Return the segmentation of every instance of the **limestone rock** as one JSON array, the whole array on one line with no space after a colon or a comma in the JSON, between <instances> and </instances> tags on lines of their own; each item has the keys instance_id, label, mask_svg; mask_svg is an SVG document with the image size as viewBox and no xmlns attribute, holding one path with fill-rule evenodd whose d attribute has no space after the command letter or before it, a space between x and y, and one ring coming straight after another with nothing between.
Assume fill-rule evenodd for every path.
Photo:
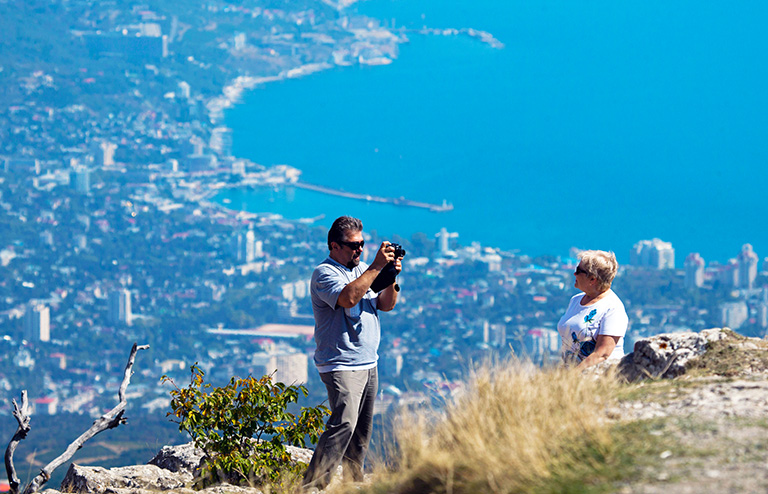
<instances>
[{"instance_id":1,"label":"limestone rock","mask_svg":"<svg viewBox=\"0 0 768 494\"><path fill-rule=\"evenodd\" d=\"M205 455L203 451L195 447L193 442L175 446L164 446L148 463L172 472L183 473L194 475L195 471L200 465Z\"/></svg>"},{"instance_id":2,"label":"limestone rock","mask_svg":"<svg viewBox=\"0 0 768 494\"><path fill-rule=\"evenodd\" d=\"M298 462L309 464L313 455L314 451L310 449L297 447L293 446L286 446L286 449L291 456L291 463L294 464Z\"/></svg>"},{"instance_id":3,"label":"limestone rock","mask_svg":"<svg viewBox=\"0 0 768 494\"><path fill-rule=\"evenodd\" d=\"M191 479L191 475L182 473L175 473L161 468L155 465L138 465L108 469L100 467L82 466L72 463L61 485L61 490L65 492L75 492L91 494L116 493L114 494L166 491L182 492Z\"/></svg>"},{"instance_id":4,"label":"limestone rock","mask_svg":"<svg viewBox=\"0 0 768 494\"><path fill-rule=\"evenodd\" d=\"M690 332L663 334L640 340L635 343L634 351L623 358L618 365L619 375L630 381L634 381L645 378L673 378L685 373L688 362L692 359L704 353L708 343L728 338L728 333L722 329L708 329L698 333Z\"/></svg>"}]
</instances>

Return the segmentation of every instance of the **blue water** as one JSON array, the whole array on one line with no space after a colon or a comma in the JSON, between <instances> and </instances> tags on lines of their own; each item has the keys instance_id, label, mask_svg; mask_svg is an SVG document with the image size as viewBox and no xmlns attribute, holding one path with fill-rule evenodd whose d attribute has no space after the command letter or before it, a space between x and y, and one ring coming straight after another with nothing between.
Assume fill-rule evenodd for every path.
<instances>
[{"instance_id":1,"label":"blue water","mask_svg":"<svg viewBox=\"0 0 768 494\"><path fill-rule=\"evenodd\" d=\"M449 214L371 204L305 191L229 191L217 200L231 199L231 207L279 213L288 218L324 216L323 226L342 213L361 217L369 231L406 236L418 231L432 235L442 227L460 233L460 240L533 254L565 255L571 246L614 250L626 262L631 245L641 239L659 237L674 244L678 266L686 254L697 250L709 261L735 257L743 243L752 242L758 255L768 255L768 230L763 225L767 207L764 194L768 176L768 42L763 34L768 18L768 2L656 1L635 2L546 0L542 1L372 0L353 7L361 13L406 27L471 27L492 32L506 47L500 51L469 37L409 35L410 42L400 47L400 57L390 66L340 68L255 89L224 117L233 131L235 154L267 165L285 163L301 169L306 181L363 193L439 203L446 199L456 207Z\"/></svg>"}]
</instances>

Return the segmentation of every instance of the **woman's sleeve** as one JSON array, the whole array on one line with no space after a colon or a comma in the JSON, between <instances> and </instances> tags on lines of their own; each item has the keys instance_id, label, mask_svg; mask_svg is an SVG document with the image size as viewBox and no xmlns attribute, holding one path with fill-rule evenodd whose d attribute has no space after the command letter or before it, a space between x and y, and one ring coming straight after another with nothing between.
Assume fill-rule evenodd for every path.
<instances>
[{"instance_id":1,"label":"woman's sleeve","mask_svg":"<svg viewBox=\"0 0 768 494\"><path fill-rule=\"evenodd\" d=\"M625 335L628 325L628 317L622 304L609 309L602 320L597 334L599 335L616 336L621 337Z\"/></svg>"}]
</instances>

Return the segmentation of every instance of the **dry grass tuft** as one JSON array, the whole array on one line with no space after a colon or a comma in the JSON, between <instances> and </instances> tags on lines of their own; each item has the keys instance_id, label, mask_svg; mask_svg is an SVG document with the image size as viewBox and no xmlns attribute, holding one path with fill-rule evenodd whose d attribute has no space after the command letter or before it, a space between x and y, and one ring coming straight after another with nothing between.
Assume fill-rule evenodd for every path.
<instances>
[{"instance_id":1,"label":"dry grass tuft","mask_svg":"<svg viewBox=\"0 0 768 494\"><path fill-rule=\"evenodd\" d=\"M764 373L768 371L768 342L755 338L749 339L732 331L727 331L728 338L708 343L706 353L692 360L689 366L689 373L696 376L704 376L713 375L729 377L759 373Z\"/></svg>"},{"instance_id":2,"label":"dry grass tuft","mask_svg":"<svg viewBox=\"0 0 768 494\"><path fill-rule=\"evenodd\" d=\"M608 377L596 379L567 369L542 370L516 363L482 368L475 372L466 392L440 412L403 415L395 432L398 449L397 463L392 472L377 475L375 483L364 489L369 491L406 494L443 493L460 494L467 493L566 492L576 484L583 486L586 478L610 463L612 444L609 428L602 419L608 398L615 395L616 381Z\"/></svg>"}]
</instances>

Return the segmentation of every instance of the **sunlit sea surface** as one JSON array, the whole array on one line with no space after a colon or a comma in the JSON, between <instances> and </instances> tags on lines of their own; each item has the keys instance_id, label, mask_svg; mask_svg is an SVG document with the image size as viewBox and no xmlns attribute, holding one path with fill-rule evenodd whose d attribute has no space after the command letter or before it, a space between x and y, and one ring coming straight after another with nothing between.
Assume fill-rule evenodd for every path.
<instances>
[{"instance_id":1,"label":"sunlit sea surface","mask_svg":"<svg viewBox=\"0 0 768 494\"><path fill-rule=\"evenodd\" d=\"M442 227L459 234L459 240L531 254L567 255L570 246L614 250L624 263L637 240L658 237L674 244L679 266L687 253L698 251L708 261L735 257L743 243L751 242L759 255L768 256L765 191L768 177L768 41L763 32L768 20L768 2L658 1L523 1L369 0L351 8L398 27L473 28L488 31L506 45L501 51L467 36L428 36L410 33L395 62L386 66L338 68L253 89L224 119L233 130L233 154L267 165L286 163L302 170L306 182L367 194L455 205L448 213L361 202L305 190L229 190L215 199L235 209L278 213L288 218L324 217L316 223L325 226L342 213L362 217L366 228L387 235L435 234Z\"/></svg>"}]
</instances>

